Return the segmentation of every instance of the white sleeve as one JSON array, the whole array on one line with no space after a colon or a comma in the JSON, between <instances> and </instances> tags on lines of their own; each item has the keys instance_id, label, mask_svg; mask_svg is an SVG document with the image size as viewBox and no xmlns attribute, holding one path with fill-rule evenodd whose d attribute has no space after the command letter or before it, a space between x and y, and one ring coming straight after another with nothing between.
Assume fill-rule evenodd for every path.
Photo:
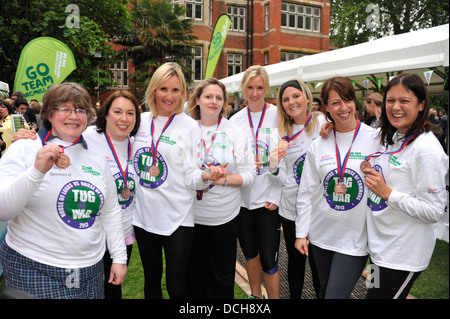
<instances>
[{"instance_id":1,"label":"white sleeve","mask_svg":"<svg viewBox=\"0 0 450 319\"><path fill-rule=\"evenodd\" d=\"M105 161L104 175L107 189L105 199L104 205L101 210L101 215L98 217L102 224L103 229L105 233L107 245L114 263L123 264L127 264L127 256L125 242L124 227L122 217L122 211L117 200L117 190L112 174Z\"/></svg>"},{"instance_id":2,"label":"white sleeve","mask_svg":"<svg viewBox=\"0 0 450 319\"><path fill-rule=\"evenodd\" d=\"M253 152L250 140L251 137L243 130L239 128L239 132L240 133L236 134L235 143L235 156L237 171L241 176L243 180L241 187L248 187L252 185L257 175L256 170L256 165L255 165Z\"/></svg>"},{"instance_id":3,"label":"white sleeve","mask_svg":"<svg viewBox=\"0 0 450 319\"><path fill-rule=\"evenodd\" d=\"M393 190L388 199L388 205L395 209L400 210L412 217L420 220L425 223L436 223L442 218L446 204L447 196L445 177L448 172L449 167L448 158L445 154L429 154L416 157L413 162L414 166L411 172L412 180L415 186L415 194L412 195Z\"/></svg>"},{"instance_id":4,"label":"white sleeve","mask_svg":"<svg viewBox=\"0 0 450 319\"><path fill-rule=\"evenodd\" d=\"M12 144L4 154L0 161L0 221L6 221L12 219L21 212L35 192L39 189L45 175L38 171L33 164L35 160L35 153L33 150L33 142L28 140L21 140Z\"/></svg>"},{"instance_id":5,"label":"white sleeve","mask_svg":"<svg viewBox=\"0 0 450 319\"><path fill-rule=\"evenodd\" d=\"M304 166L302 172L302 176L299 187L296 206L297 217L295 222L296 238L306 238L309 232L312 204L312 200L317 191L317 189L320 185L320 178L315 165L315 155L311 151L311 146L307 152Z\"/></svg>"}]
</instances>

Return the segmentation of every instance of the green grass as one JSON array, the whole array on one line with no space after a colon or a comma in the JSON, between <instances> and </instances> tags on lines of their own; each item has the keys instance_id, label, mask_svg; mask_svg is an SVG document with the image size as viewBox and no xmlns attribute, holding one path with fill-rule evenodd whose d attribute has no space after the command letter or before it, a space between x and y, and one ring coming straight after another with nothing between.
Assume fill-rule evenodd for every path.
<instances>
[{"instance_id":1,"label":"green grass","mask_svg":"<svg viewBox=\"0 0 450 319\"><path fill-rule=\"evenodd\" d=\"M442 240L437 240L436 243L432 258L428 267L419 277L414 284L410 292L411 295L419 299L449 299L449 243Z\"/></svg>"},{"instance_id":2,"label":"green grass","mask_svg":"<svg viewBox=\"0 0 450 319\"><path fill-rule=\"evenodd\" d=\"M122 285L122 289L123 299L144 299L144 279L141 261L138 248L136 242L133 247L132 255L130 261L128 269L127 277ZM235 285L234 295L235 293L235 299L247 299L247 295L238 287L240 286ZM165 267L163 270L162 282L161 283L163 291L163 299L170 299L166 289L165 280Z\"/></svg>"},{"instance_id":3,"label":"green grass","mask_svg":"<svg viewBox=\"0 0 450 319\"><path fill-rule=\"evenodd\" d=\"M414 284L410 293L415 297L419 299L449 299L449 244L441 240L437 240L435 249L429 266L419 277ZM127 276L122 286L124 299L144 299L144 278L138 249L135 243L133 250ZM247 299L246 294L235 284L235 299ZM164 298L169 299L168 295L165 289L165 276L163 272L162 283ZM0 280L0 292L4 289L3 276Z\"/></svg>"}]
</instances>

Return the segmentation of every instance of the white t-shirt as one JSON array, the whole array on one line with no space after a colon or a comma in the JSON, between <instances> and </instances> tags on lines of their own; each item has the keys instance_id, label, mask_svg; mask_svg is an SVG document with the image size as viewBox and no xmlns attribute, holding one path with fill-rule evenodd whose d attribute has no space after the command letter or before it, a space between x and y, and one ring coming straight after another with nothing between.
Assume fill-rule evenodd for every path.
<instances>
[{"instance_id":1,"label":"white t-shirt","mask_svg":"<svg viewBox=\"0 0 450 319\"><path fill-rule=\"evenodd\" d=\"M359 132L354 141L344 173L344 180L347 190L345 194L339 195L334 192L334 187L338 180L337 160L335 142L335 136L332 131L328 139L318 138L312 142L307 152L297 199L296 238L302 238L308 237L309 241L320 248L354 256L363 256L367 254L367 234L366 230L367 188L364 184L364 176L359 166L366 156L380 149L376 131L362 123ZM350 147L354 135L354 131L343 133L336 133L337 140L342 162Z\"/></svg>"},{"instance_id":2,"label":"white t-shirt","mask_svg":"<svg viewBox=\"0 0 450 319\"><path fill-rule=\"evenodd\" d=\"M240 174L243 180L242 187L249 187L253 182L256 176L256 169L254 161L254 157L250 142L251 138L245 131L225 118L222 118L220 125L208 126L201 126L202 136L205 146L201 142L199 145L200 149L197 153L204 157L204 147L210 148L207 163L212 163L221 165L228 164L226 170L228 175L235 174ZM241 200L241 192L239 187L215 185L210 185L207 192L203 192L203 196L200 200L196 198L194 201L193 210L196 224L214 226L224 224L236 217L239 213ZM215 133L214 141L211 145L211 139Z\"/></svg>"},{"instance_id":3,"label":"white t-shirt","mask_svg":"<svg viewBox=\"0 0 450 319\"><path fill-rule=\"evenodd\" d=\"M124 181L122 172L126 170L128 162L128 153L129 143L132 143L132 138L121 141L116 141L110 138L110 140L113 146L119 161L122 171L120 170L114 157L113 152L109 146L104 133L97 133L97 126L89 126L83 135L89 147L104 156L113 175L116 186L116 193L119 204L122 209L122 215L124 226L124 231L126 237L132 234L133 232L132 220L133 216L136 183L136 179L134 173L131 168L131 157L127 177L127 186L130 190L131 193L128 199L122 198L121 191L124 187ZM131 148L130 150L130 157L131 155Z\"/></svg>"},{"instance_id":4,"label":"white t-shirt","mask_svg":"<svg viewBox=\"0 0 450 319\"><path fill-rule=\"evenodd\" d=\"M51 139L46 142L66 146L64 153L70 157L71 163L67 169L60 169L54 166L45 174L40 173L34 166L37 152L42 148L41 137L34 140L19 140L11 145L0 161L0 218L9 220L6 241L9 246L19 253L38 262L62 268L76 268L92 266L103 258L106 242L115 263L126 264L127 259L121 212L117 200L115 184L105 158L92 149L85 149L83 142L70 147L68 143L56 138Z\"/></svg>"},{"instance_id":5,"label":"white t-shirt","mask_svg":"<svg viewBox=\"0 0 450 319\"><path fill-rule=\"evenodd\" d=\"M203 183L201 177L202 172L199 167L199 163L196 154L196 144L200 139L200 129L197 122L184 113L177 114L162 135L163 128L168 123L169 117L158 116L154 121L154 132L153 136L155 144L161 136L157 150L157 163L159 170L159 176L153 177L150 173L150 168L153 164L151 125L153 116L151 112L141 113L141 123L133 143L132 153L133 169L138 183L133 224L147 231L161 235L170 235L180 226L194 226L194 219L191 209L196 193L195 189L204 189L211 183Z\"/></svg>"},{"instance_id":6,"label":"white t-shirt","mask_svg":"<svg viewBox=\"0 0 450 319\"><path fill-rule=\"evenodd\" d=\"M314 140L319 137L321 127L326 121L325 116L315 114L312 116L317 116L317 124L310 136L306 131L302 131L296 138L290 141L286 150L287 154L279 163L279 174L273 177L275 183L277 178L282 185L282 187L279 214L288 220L295 221L297 216L296 207L296 201L300 182L307 150L312 142ZM282 137L279 134L277 129L272 136L273 138L272 145L277 146ZM304 125L293 124L293 136L304 128Z\"/></svg>"},{"instance_id":7,"label":"white t-shirt","mask_svg":"<svg viewBox=\"0 0 450 319\"><path fill-rule=\"evenodd\" d=\"M277 127L277 107L271 104L267 104L266 112L260 129L257 142L259 154L263 160L264 164L257 172L256 178L252 186L248 187L241 187L242 197L242 206L250 210L263 207L267 201L268 202L278 205L280 204L281 190L281 184L272 183L270 175L267 171L269 154L271 148L271 135ZM230 118L230 121L245 130L251 137L253 152L255 152L255 144L251 128L249 122L247 107L245 107ZM250 112L253 125L253 131L256 138L258 125L261 119L262 111L260 112Z\"/></svg>"},{"instance_id":8,"label":"white t-shirt","mask_svg":"<svg viewBox=\"0 0 450 319\"><path fill-rule=\"evenodd\" d=\"M432 132L420 134L413 143L405 147L401 152L394 154L386 154L371 160L372 167L383 174L387 186L393 190L387 202L370 192L368 202L369 207L367 220L368 244L371 260L376 264L383 267L400 270L417 272L426 269L431 258L435 243L435 236L434 231L435 225L442 217L446 206L447 196L445 178L449 168L448 157ZM389 146L387 152L399 150L403 141L394 136L395 144Z\"/></svg>"}]
</instances>

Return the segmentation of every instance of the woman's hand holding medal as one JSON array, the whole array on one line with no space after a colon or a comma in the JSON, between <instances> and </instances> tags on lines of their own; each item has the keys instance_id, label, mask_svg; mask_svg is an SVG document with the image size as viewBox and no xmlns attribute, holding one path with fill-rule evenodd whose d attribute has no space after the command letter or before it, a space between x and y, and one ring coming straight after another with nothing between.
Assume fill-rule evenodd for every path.
<instances>
[{"instance_id":1,"label":"woman's hand holding medal","mask_svg":"<svg viewBox=\"0 0 450 319\"><path fill-rule=\"evenodd\" d=\"M44 146L38 151L38 152L36 156L36 160L34 164L35 168L43 174L46 174L53 166L60 155L60 148L58 145L54 144L48 144Z\"/></svg>"},{"instance_id":2,"label":"woman's hand holding medal","mask_svg":"<svg viewBox=\"0 0 450 319\"><path fill-rule=\"evenodd\" d=\"M366 168L362 171L365 175L365 184L373 193L387 201L392 191L392 189L386 185L386 184L382 175L382 174L371 168Z\"/></svg>"}]
</instances>

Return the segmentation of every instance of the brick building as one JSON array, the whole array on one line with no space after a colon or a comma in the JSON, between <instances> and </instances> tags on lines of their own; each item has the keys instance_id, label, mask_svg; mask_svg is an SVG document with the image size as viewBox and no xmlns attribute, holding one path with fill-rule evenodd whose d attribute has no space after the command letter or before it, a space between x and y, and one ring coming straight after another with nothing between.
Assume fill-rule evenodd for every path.
<instances>
[{"instance_id":1,"label":"brick building","mask_svg":"<svg viewBox=\"0 0 450 319\"><path fill-rule=\"evenodd\" d=\"M194 84L204 78L209 47L214 26L220 15L228 14L233 21L213 76L220 79L243 71L249 66L257 64L262 65L272 64L297 58L306 55L313 54L329 50L330 0L169 0L173 3L185 5L187 9L186 18L193 18L193 27L194 33L198 38L195 49L195 57L192 63ZM129 88L128 76L134 70L131 61L119 61L110 67L114 72L115 80L121 88Z\"/></svg>"}]
</instances>

